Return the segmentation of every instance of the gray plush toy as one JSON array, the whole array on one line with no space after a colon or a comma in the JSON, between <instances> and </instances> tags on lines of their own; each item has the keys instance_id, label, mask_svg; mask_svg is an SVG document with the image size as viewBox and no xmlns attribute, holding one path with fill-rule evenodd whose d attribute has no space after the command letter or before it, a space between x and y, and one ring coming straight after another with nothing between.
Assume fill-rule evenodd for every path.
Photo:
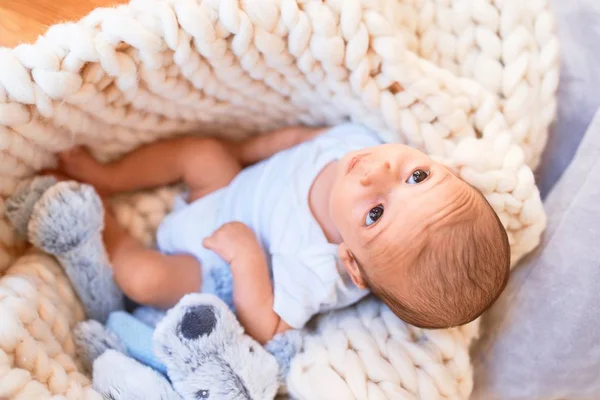
<instances>
[{"instance_id":1,"label":"gray plush toy","mask_svg":"<svg viewBox=\"0 0 600 400\"><path fill-rule=\"evenodd\" d=\"M205 294L190 294L165 314L149 308L138 309L136 315L150 330L156 325L153 335L154 355L163 363L168 379L156 369L151 368L129 357L130 348L104 325L111 315L124 308L124 296L113 280L111 268L102 242L103 212L102 201L91 186L70 181L58 182L52 177L38 177L19 188L6 204L7 216L17 232L27 238L35 246L56 257L65 270L82 302L90 320L80 323L75 330L75 339L81 358L93 372L93 387L109 399L273 399L289 368L289 363L301 346L301 335L295 331L276 337L264 348L247 335L227 305L220 298Z\"/></svg>"}]
</instances>

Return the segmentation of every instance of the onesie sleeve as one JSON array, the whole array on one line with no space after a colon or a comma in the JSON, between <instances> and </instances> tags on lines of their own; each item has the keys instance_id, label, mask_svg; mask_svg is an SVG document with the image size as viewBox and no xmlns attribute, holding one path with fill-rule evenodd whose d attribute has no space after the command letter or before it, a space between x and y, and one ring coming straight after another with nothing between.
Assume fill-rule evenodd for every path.
<instances>
[{"instance_id":1,"label":"onesie sleeve","mask_svg":"<svg viewBox=\"0 0 600 400\"><path fill-rule=\"evenodd\" d=\"M366 295L367 291L361 290L356 287L338 264L337 259L332 253L313 248L308 248L300 254L290 255L278 253L272 255L272 263L274 294L274 310L287 324L296 329L300 329L316 314L350 305Z\"/></svg>"}]
</instances>

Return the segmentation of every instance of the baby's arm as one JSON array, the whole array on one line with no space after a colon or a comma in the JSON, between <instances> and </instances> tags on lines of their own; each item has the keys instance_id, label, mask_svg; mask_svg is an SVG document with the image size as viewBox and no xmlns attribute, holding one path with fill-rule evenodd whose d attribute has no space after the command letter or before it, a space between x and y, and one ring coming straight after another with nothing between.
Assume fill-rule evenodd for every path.
<instances>
[{"instance_id":1,"label":"baby's arm","mask_svg":"<svg viewBox=\"0 0 600 400\"><path fill-rule=\"evenodd\" d=\"M224 186L240 171L241 166L230 152L227 144L223 141L213 138L191 137L180 137L155 142L141 147L110 163L102 164L95 159L82 147L59 154L60 170L70 178L93 185L101 192L106 195L115 193L149 188L183 181L193 190L203 187Z\"/></svg>"},{"instance_id":2,"label":"baby's arm","mask_svg":"<svg viewBox=\"0 0 600 400\"><path fill-rule=\"evenodd\" d=\"M181 181L185 182L192 190L205 189L209 192L225 185L238 173L241 168L269 157L277 152L311 139L320 133L322 129L299 127L291 127L246 139L240 142L230 142L214 138L190 137L181 137L156 142L139 148L120 159L108 164L103 164L97 161L84 149L80 148L62 153L60 157L60 170L70 178L93 185L106 196L115 193L149 188Z\"/></svg>"},{"instance_id":3,"label":"baby's arm","mask_svg":"<svg viewBox=\"0 0 600 400\"><path fill-rule=\"evenodd\" d=\"M276 335L291 328L273 310L274 297L273 289L269 276L267 261L263 252L253 232L245 224L234 222L224 225L211 236L204 241L204 246L216 252L230 265L233 276L233 297L238 319L249 335L262 344L266 343Z\"/></svg>"},{"instance_id":4,"label":"baby's arm","mask_svg":"<svg viewBox=\"0 0 600 400\"><path fill-rule=\"evenodd\" d=\"M276 153L312 139L324 131L326 128L315 128L296 126L281 129L249 138L239 143L231 144L233 153L240 163L244 166L250 165L270 157Z\"/></svg>"}]
</instances>

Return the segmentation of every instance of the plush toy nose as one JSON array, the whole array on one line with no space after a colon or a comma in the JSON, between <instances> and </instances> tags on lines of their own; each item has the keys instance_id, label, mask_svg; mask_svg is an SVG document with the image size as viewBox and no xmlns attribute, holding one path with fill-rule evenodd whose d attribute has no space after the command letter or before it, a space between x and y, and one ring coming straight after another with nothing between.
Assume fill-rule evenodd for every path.
<instances>
[{"instance_id":1,"label":"plush toy nose","mask_svg":"<svg viewBox=\"0 0 600 400\"><path fill-rule=\"evenodd\" d=\"M192 340L202 336L206 336L212 333L217 323L214 307L207 305L199 305L188 309L181 321L179 328L181 334L184 338Z\"/></svg>"}]
</instances>

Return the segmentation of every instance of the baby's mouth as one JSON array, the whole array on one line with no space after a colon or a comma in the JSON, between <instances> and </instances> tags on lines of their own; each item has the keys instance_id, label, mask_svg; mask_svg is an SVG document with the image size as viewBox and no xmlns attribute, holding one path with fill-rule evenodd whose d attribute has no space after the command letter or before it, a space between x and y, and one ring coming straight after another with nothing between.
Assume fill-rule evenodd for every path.
<instances>
[{"instance_id":1,"label":"baby's mouth","mask_svg":"<svg viewBox=\"0 0 600 400\"><path fill-rule=\"evenodd\" d=\"M357 163L358 163L359 159L357 156L355 156L349 161L346 173L347 174L352 170Z\"/></svg>"},{"instance_id":2,"label":"baby's mouth","mask_svg":"<svg viewBox=\"0 0 600 400\"><path fill-rule=\"evenodd\" d=\"M354 156L349 160L346 172L346 174L350 173L350 172L361 160L364 156L368 154L369 153L365 154L362 154Z\"/></svg>"}]
</instances>

